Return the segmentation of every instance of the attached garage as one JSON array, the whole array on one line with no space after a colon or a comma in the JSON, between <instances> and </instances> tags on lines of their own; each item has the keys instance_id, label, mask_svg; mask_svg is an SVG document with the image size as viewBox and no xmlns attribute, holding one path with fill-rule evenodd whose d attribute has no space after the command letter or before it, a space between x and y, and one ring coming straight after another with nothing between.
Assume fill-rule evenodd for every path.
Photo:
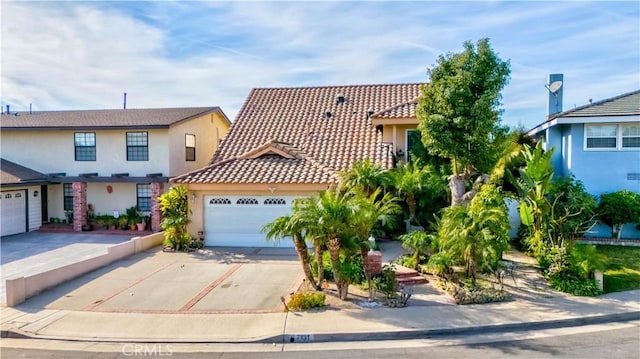
<instances>
[{"instance_id":1,"label":"attached garage","mask_svg":"<svg viewBox=\"0 0 640 359\"><path fill-rule=\"evenodd\" d=\"M1 213L0 211L1 223L1 236L6 236L14 234L26 232L27 230L27 207L25 190L17 190L15 191L4 191L0 192L1 196L0 203Z\"/></svg>"},{"instance_id":2,"label":"attached garage","mask_svg":"<svg viewBox=\"0 0 640 359\"><path fill-rule=\"evenodd\" d=\"M296 197L290 196L205 196L204 208L205 230L205 246L214 246L255 247L293 247L291 239L281 239L278 243L266 241L265 236L261 231L262 227L280 216L290 214L292 201Z\"/></svg>"}]
</instances>

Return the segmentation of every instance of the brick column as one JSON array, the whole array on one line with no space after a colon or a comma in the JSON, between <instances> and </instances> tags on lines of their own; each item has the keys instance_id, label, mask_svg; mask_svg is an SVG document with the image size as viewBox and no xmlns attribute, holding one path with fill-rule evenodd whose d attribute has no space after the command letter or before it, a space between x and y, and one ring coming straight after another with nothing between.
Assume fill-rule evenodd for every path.
<instances>
[{"instance_id":1,"label":"brick column","mask_svg":"<svg viewBox=\"0 0 640 359\"><path fill-rule=\"evenodd\" d=\"M82 231L82 227L87 224L87 201L86 197L87 187L87 182L72 182L73 198L73 227L74 231Z\"/></svg>"},{"instance_id":2,"label":"brick column","mask_svg":"<svg viewBox=\"0 0 640 359\"><path fill-rule=\"evenodd\" d=\"M378 275L382 273L382 253L379 251L369 251L367 257L367 264L369 272L372 275Z\"/></svg>"},{"instance_id":3,"label":"brick column","mask_svg":"<svg viewBox=\"0 0 640 359\"><path fill-rule=\"evenodd\" d=\"M158 197L163 194L164 190L164 184L159 182L155 182L150 184L151 194L151 231L157 232L161 230L160 225L162 215L161 214L160 207L158 201Z\"/></svg>"}]
</instances>

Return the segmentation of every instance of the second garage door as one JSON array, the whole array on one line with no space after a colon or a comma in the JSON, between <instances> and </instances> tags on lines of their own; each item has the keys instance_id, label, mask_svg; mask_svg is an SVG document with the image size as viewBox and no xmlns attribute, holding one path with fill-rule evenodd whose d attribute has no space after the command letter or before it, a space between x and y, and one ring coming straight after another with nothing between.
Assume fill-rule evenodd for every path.
<instances>
[{"instance_id":1,"label":"second garage door","mask_svg":"<svg viewBox=\"0 0 640 359\"><path fill-rule=\"evenodd\" d=\"M27 219L26 214L26 198L25 193L22 189L21 191L4 191L0 193L2 197L0 206L1 210L0 214L1 220L1 235L4 236L26 232L26 223Z\"/></svg>"},{"instance_id":2,"label":"second garage door","mask_svg":"<svg viewBox=\"0 0 640 359\"><path fill-rule=\"evenodd\" d=\"M261 228L266 224L273 221L277 217L291 213L291 202L296 197L288 196L205 196L205 246L270 247L274 246L285 247L293 247L291 239L281 239L278 244L267 242Z\"/></svg>"}]
</instances>

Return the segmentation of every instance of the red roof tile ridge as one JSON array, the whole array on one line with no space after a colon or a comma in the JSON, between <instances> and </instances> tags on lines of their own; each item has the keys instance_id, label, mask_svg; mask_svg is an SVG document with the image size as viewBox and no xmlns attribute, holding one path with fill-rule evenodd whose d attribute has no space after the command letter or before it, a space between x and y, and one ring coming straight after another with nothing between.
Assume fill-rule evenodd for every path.
<instances>
[{"instance_id":1,"label":"red roof tile ridge","mask_svg":"<svg viewBox=\"0 0 640 359\"><path fill-rule=\"evenodd\" d=\"M272 152L286 158L300 158L300 151L295 148L291 143L280 141L275 139L271 139L258 146L253 148L237 157L240 159L251 159L259 157L262 155Z\"/></svg>"},{"instance_id":2,"label":"red roof tile ridge","mask_svg":"<svg viewBox=\"0 0 640 359\"><path fill-rule=\"evenodd\" d=\"M422 85L426 83L420 82L409 82L407 83L385 83L363 84L355 84L333 85L316 85L302 86L280 87L261 87L253 88L251 95L256 90L279 90L302 89L312 89L335 88L340 88L369 87L392 86L394 87L401 86L407 86Z\"/></svg>"},{"instance_id":3,"label":"red roof tile ridge","mask_svg":"<svg viewBox=\"0 0 640 359\"><path fill-rule=\"evenodd\" d=\"M396 109L409 105L417 104L419 99L419 96L413 99L413 100L401 103L388 108L382 110L375 113L370 116L372 118L380 116L388 112L390 112Z\"/></svg>"},{"instance_id":4,"label":"red roof tile ridge","mask_svg":"<svg viewBox=\"0 0 640 359\"><path fill-rule=\"evenodd\" d=\"M335 181L339 180L338 179L338 174L335 169L332 168L311 157L312 156L305 155L304 158L307 161L317 168L323 171L324 172L329 173L331 178Z\"/></svg>"}]
</instances>

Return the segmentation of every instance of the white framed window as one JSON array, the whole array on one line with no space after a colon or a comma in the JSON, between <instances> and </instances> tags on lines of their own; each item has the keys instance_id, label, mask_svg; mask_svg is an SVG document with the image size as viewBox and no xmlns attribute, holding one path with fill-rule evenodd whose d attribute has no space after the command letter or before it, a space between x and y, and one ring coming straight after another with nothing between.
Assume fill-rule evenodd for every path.
<instances>
[{"instance_id":1,"label":"white framed window","mask_svg":"<svg viewBox=\"0 0 640 359\"><path fill-rule=\"evenodd\" d=\"M640 123L635 124L626 124L622 125L622 140L621 144L622 148L627 148L640 149Z\"/></svg>"},{"instance_id":2,"label":"white framed window","mask_svg":"<svg viewBox=\"0 0 640 359\"><path fill-rule=\"evenodd\" d=\"M188 161L195 161L196 159L196 136L193 134L186 134L185 137L185 160Z\"/></svg>"},{"instance_id":3,"label":"white framed window","mask_svg":"<svg viewBox=\"0 0 640 359\"><path fill-rule=\"evenodd\" d=\"M584 135L584 150L590 151L602 151L631 150L640 149L640 123L632 123L630 124L585 124Z\"/></svg>"}]
</instances>

